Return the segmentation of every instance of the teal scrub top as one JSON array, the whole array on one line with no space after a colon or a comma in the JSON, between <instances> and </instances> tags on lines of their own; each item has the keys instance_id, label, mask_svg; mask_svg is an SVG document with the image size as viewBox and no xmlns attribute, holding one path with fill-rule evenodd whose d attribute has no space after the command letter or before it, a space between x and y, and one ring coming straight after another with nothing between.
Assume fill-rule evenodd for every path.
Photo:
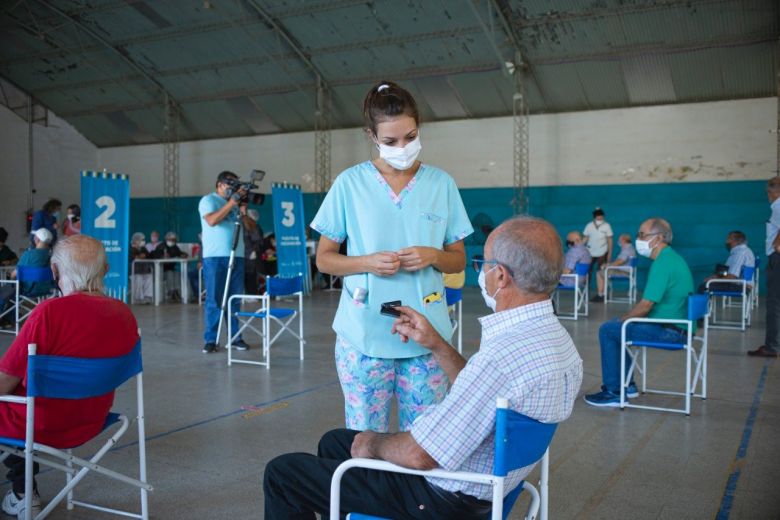
<instances>
[{"instance_id":1,"label":"teal scrub top","mask_svg":"<svg viewBox=\"0 0 780 520\"><path fill-rule=\"evenodd\" d=\"M413 246L442 247L462 240L474 232L454 180L440 169L424 164L399 195L395 195L373 163L367 161L347 169L338 176L310 226L328 238L340 243L347 239L347 256L361 256L383 251L396 251ZM453 334L445 299L442 273L430 266L417 272L399 271L393 276L378 276L367 272L344 277L342 293L333 326L335 332L363 354L380 358L405 358L423 355L431 352L411 340L405 344L391 332L393 318L379 314L381 303L397 300L425 315L442 337L449 340ZM359 287L367 289L368 293L364 303L355 303L352 292Z\"/></svg>"}]
</instances>

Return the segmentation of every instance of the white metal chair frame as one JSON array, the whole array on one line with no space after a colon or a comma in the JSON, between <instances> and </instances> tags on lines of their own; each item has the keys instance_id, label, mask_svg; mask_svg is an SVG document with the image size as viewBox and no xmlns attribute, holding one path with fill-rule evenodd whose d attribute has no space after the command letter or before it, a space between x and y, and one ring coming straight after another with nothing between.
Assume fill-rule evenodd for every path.
<instances>
[{"instance_id":1,"label":"white metal chair frame","mask_svg":"<svg viewBox=\"0 0 780 520\"><path fill-rule=\"evenodd\" d=\"M362 458L354 458L343 462L338 466L331 480L329 520L339 520L340 506L340 483L345 472L353 468L362 468L427 477L446 479L490 485L493 491L491 520L502 520L505 493L504 484L505 477L488 474L471 472L449 471L439 469L427 470L417 470L403 467L386 461ZM549 470L549 447L540 461L541 470L538 490L525 479L521 484L524 491L528 491L531 496L531 502L524 520L540 519L547 520L548 516ZM508 408L509 404L506 399L497 398L499 408Z\"/></svg>"},{"instance_id":2,"label":"white metal chair frame","mask_svg":"<svg viewBox=\"0 0 780 520\"><path fill-rule=\"evenodd\" d=\"M18 335L19 329L22 322L27 319L38 304L52 295L29 296L22 294L20 290L20 283L25 280L10 280L0 279L0 286L5 285L13 284L15 288L14 298L12 306L4 311L0 312L0 318L13 313L14 319L14 330L6 330L0 329L0 333L5 333Z\"/></svg>"},{"instance_id":3,"label":"white metal chair frame","mask_svg":"<svg viewBox=\"0 0 780 520\"><path fill-rule=\"evenodd\" d=\"M620 408L636 408L660 411L668 411L690 415L690 404L691 396L699 397L706 401L707 387L707 356L708 314L704 319L704 324L702 336L696 336L692 334L693 320L633 318L624 321L621 330L621 361L620 370L621 375ZM632 323L669 324L667 325L682 324L687 326L687 342L679 348L686 351L686 373L685 392L680 392L648 388L646 382L648 366L646 352L649 347L628 341L626 336L627 326ZM635 369L640 372L642 377L641 388L641 393L649 393L681 396L685 396L685 405L682 409L658 407L630 403L626 397L626 388L630 381ZM631 364L627 374L625 369L628 355L631 359ZM699 341L702 345L697 352L694 341ZM695 363L695 373L691 374L692 363ZM695 393L700 381L701 389L700 393ZM642 348L641 361L637 351Z\"/></svg>"},{"instance_id":4,"label":"white metal chair frame","mask_svg":"<svg viewBox=\"0 0 780 520\"><path fill-rule=\"evenodd\" d=\"M706 282L706 289L710 296L710 328L719 329L745 330L747 326L751 326L752 316L752 311L754 304L754 295L758 293L756 282L756 268L748 279L713 279ZM740 317L739 321L718 319L718 302L719 298L721 302L721 312L725 313L725 308L736 308L740 309ZM735 291L716 291L712 294L709 285L723 282L735 285L740 285L739 290ZM717 294L717 292L729 292L740 293L739 296ZM734 303L733 298L738 298L740 303Z\"/></svg>"},{"instance_id":5,"label":"white metal chair frame","mask_svg":"<svg viewBox=\"0 0 780 520\"><path fill-rule=\"evenodd\" d=\"M604 271L605 294L604 303L624 303L635 304L637 296L637 274L636 259L633 259L628 265L612 266L607 266ZM626 297L615 297L613 281L628 281L628 291Z\"/></svg>"},{"instance_id":6,"label":"white metal chair frame","mask_svg":"<svg viewBox=\"0 0 780 520\"><path fill-rule=\"evenodd\" d=\"M228 366L238 363L264 366L270 370L270 347L285 331L299 340L299 359L304 361L304 346L306 342L304 338L303 327L303 290L283 296L297 296L298 302L297 310L286 308L280 309L293 311L286 320L281 319L273 314L272 300L273 296L267 292L262 295L232 295L228 301L228 313L234 313L240 324L238 332L232 333L232 319L228 319L228 341L227 345L228 359ZM264 361L258 361L233 358L233 341L242 335L246 329L250 329L262 338L263 355ZM252 312L240 312L241 303L255 301L260 302L260 307ZM276 334L271 337L271 321L276 322L280 327ZM260 330L252 324L254 319L262 319L262 326ZM293 331L290 326L297 317L298 321L298 332ZM266 287L268 287L270 277L266 277Z\"/></svg>"},{"instance_id":7,"label":"white metal chair frame","mask_svg":"<svg viewBox=\"0 0 780 520\"><path fill-rule=\"evenodd\" d=\"M557 318L562 319L578 320L579 315L586 317L589 315L589 290L588 275L578 275L575 268L575 272L561 275L561 279L571 279L575 282L573 286L559 284L555 292L555 305L557 312ZM574 296L574 308L572 313L562 313L560 306L560 290L573 292ZM579 310L584 306L584 311ZM580 280L584 278L584 283ZM581 266L586 264L577 264Z\"/></svg>"},{"instance_id":8,"label":"white metal chair frame","mask_svg":"<svg viewBox=\"0 0 780 520\"><path fill-rule=\"evenodd\" d=\"M45 519L64 498L68 510L72 510L75 506L133 518L148 520L148 494L153 488L147 481L146 463L144 403L143 396L143 371L135 374L136 384L137 414L139 455L139 480L98 465L102 458L113 447L129 428L130 420L124 414L114 414L120 427L100 448L90 459L86 459L73 455L73 449L59 449L34 441L35 397L27 397L7 395L0 396L0 401L26 405L26 420L24 448L0 443L0 461L6 459L11 454L25 458L25 502L26 520L33 520L32 513L33 483L33 462L65 472L66 484L35 518L35 520ZM136 487L140 489L141 513L137 514L74 499L74 487L90 472L97 473ZM28 356L36 355L37 346L31 343L28 347Z\"/></svg>"}]
</instances>

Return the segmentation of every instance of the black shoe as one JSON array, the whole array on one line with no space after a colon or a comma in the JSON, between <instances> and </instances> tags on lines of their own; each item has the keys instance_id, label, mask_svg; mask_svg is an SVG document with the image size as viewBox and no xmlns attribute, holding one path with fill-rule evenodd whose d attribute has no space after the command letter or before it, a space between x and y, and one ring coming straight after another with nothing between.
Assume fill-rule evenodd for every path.
<instances>
[{"instance_id":1,"label":"black shoe","mask_svg":"<svg viewBox=\"0 0 780 520\"><path fill-rule=\"evenodd\" d=\"M597 295L592 298L591 298L590 302L597 303L604 302L604 296L598 295Z\"/></svg>"},{"instance_id":2,"label":"black shoe","mask_svg":"<svg viewBox=\"0 0 780 520\"><path fill-rule=\"evenodd\" d=\"M203 353L213 353L217 351L217 347L216 343L211 342L205 344L202 350Z\"/></svg>"},{"instance_id":3,"label":"black shoe","mask_svg":"<svg viewBox=\"0 0 780 520\"><path fill-rule=\"evenodd\" d=\"M246 344L243 340L239 340L237 341L232 343L232 348L239 351L245 351L249 349L250 348L248 344Z\"/></svg>"}]
</instances>

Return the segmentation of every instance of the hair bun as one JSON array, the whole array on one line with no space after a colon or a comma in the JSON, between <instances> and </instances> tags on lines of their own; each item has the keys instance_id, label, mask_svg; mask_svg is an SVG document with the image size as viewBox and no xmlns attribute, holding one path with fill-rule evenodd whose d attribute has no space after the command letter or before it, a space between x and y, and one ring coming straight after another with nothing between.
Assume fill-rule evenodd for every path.
<instances>
[{"instance_id":1,"label":"hair bun","mask_svg":"<svg viewBox=\"0 0 780 520\"><path fill-rule=\"evenodd\" d=\"M377 92L380 92L386 89L388 89L390 88L388 84L383 84L377 87Z\"/></svg>"}]
</instances>

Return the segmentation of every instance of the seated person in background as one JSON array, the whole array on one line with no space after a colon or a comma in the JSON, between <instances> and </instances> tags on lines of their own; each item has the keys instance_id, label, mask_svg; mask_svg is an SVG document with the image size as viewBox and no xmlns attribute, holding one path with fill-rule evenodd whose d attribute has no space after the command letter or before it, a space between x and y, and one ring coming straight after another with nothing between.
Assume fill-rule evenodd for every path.
<instances>
[{"instance_id":1,"label":"seated person in background","mask_svg":"<svg viewBox=\"0 0 780 520\"><path fill-rule=\"evenodd\" d=\"M188 255L181 250L177 243L177 236L175 232L170 231L165 234L165 242L159 243L150 256L151 258L158 259L187 258ZM163 273L163 281L168 299L176 300L181 298L179 290L179 278L176 273L177 266L172 263L164 263L162 267Z\"/></svg>"},{"instance_id":2,"label":"seated person in background","mask_svg":"<svg viewBox=\"0 0 780 520\"><path fill-rule=\"evenodd\" d=\"M668 222L660 218L651 218L642 223L637 236L636 247L638 254L650 258L652 262L642 299L624 316L606 322L599 328L599 339L601 351L602 379L601 391L584 397L587 404L604 407L618 407L620 402L620 382L621 334L622 322L630 318L687 319L687 301L694 288L691 271L683 258L671 248L673 233ZM635 323L630 325L627 331L628 338L633 340L659 342L686 342L687 330L684 325ZM632 380L626 388L626 396L631 398L639 396L636 386ZM630 365L627 361L626 372Z\"/></svg>"},{"instance_id":3,"label":"seated person in background","mask_svg":"<svg viewBox=\"0 0 780 520\"><path fill-rule=\"evenodd\" d=\"M724 280L710 284L710 291L730 291L741 292L743 285L728 282L728 280L742 280L742 271L744 267L755 267L755 256L748 246L745 234L740 231L731 231L727 236L725 246L729 253L725 265L716 267L716 273L708 277L702 282L698 288L698 293L705 293L707 289L706 285L709 280ZM752 287L752 284L748 284L748 289Z\"/></svg>"},{"instance_id":4,"label":"seated person in background","mask_svg":"<svg viewBox=\"0 0 780 520\"><path fill-rule=\"evenodd\" d=\"M28 344L36 343L38 355L67 356L89 358L122 356L132 351L138 339L138 325L128 306L118 300L103 295L103 278L108 269L105 252L100 242L83 234L60 239L51 258L51 267L64 297L47 299L36 307L20 331L18 336L0 361L0 394L25 396L28 352ZM35 440L59 448L76 446L90 439L101 431L113 402L113 392L101 396L79 400L37 398L35 405ZM11 454L3 463L9 468L8 478L13 485L2 501L3 512L24 519L24 458ZM23 404L0 403L0 436L24 439L26 410ZM41 511L41 502L36 488L33 500L33 517ZM34 472L39 470L36 462Z\"/></svg>"},{"instance_id":5,"label":"seated person in background","mask_svg":"<svg viewBox=\"0 0 780 520\"><path fill-rule=\"evenodd\" d=\"M135 264L134 270L131 265L132 281L132 291L133 301L137 303L150 303L153 298L153 264L146 262ZM130 263L137 259L146 259L150 256L146 247L145 237L143 233L137 232L132 235L129 256Z\"/></svg>"},{"instance_id":6,"label":"seated person in background","mask_svg":"<svg viewBox=\"0 0 780 520\"><path fill-rule=\"evenodd\" d=\"M603 302L605 291L605 267L615 267L626 266L618 270L610 270L610 276L628 276L629 266L630 262L636 257L636 252L632 244L631 236L628 234L621 234L618 241L620 246L620 253L614 262L609 262L601 266L597 274L597 284L598 294L591 299L592 302Z\"/></svg>"},{"instance_id":7,"label":"seated person in background","mask_svg":"<svg viewBox=\"0 0 780 520\"><path fill-rule=\"evenodd\" d=\"M480 319L483 329L480 349L468 362L434 330L425 317L408 307L397 307L402 314L393 324L392 331L431 350L453 384L443 402L429 407L413 424L409 432L381 434L373 431L334 430L322 436L317 456L298 452L277 457L266 465L264 480L265 519L314 518L315 512L328 516L330 479L338 464L354 456L386 460L402 466L424 470L436 468L489 473L493 466L496 398L507 397L513 410L542 422L555 423L565 420L570 414L582 380L582 361L571 339L554 314L549 294L556 289L562 268L561 242L554 228L543 220L520 216L505 222L491 233L486 242L480 284L485 302L496 313ZM382 473L363 469L352 469L342 477L342 514L350 511L393 518L486 518L492 499L491 486L418 476ZM533 467L513 471L507 476L505 495L515 488Z\"/></svg>"},{"instance_id":8,"label":"seated person in background","mask_svg":"<svg viewBox=\"0 0 780 520\"><path fill-rule=\"evenodd\" d=\"M454 289L462 289L465 284L465 270L458 273L443 273L443 280L445 288ZM451 322L455 319L454 313L455 311L455 305L449 305L448 308Z\"/></svg>"},{"instance_id":9,"label":"seated person in background","mask_svg":"<svg viewBox=\"0 0 780 520\"><path fill-rule=\"evenodd\" d=\"M52 234L45 228L40 228L32 234L35 245L35 249L29 249L25 251L17 264L17 268L25 266L34 267L48 267L50 263L50 244L53 238ZM52 281L40 281L36 282L22 282L19 288L20 295L35 297L48 295L54 287ZM13 284L1 284L0 289L0 314L4 313L11 300L15 297L16 289ZM11 324L10 315L0 318L0 324L5 327ZM11 275L11 279L17 279L16 269Z\"/></svg>"},{"instance_id":10,"label":"seated person in background","mask_svg":"<svg viewBox=\"0 0 780 520\"><path fill-rule=\"evenodd\" d=\"M564 258L563 274L570 274L574 273L576 264L590 264L592 259L590 253L583 243L582 235L576 231L568 232L566 244L568 248ZM574 285L573 279L567 277L560 280L561 285L570 286ZM587 282L588 278L586 275L579 281L582 286Z\"/></svg>"},{"instance_id":11,"label":"seated person in background","mask_svg":"<svg viewBox=\"0 0 780 520\"><path fill-rule=\"evenodd\" d=\"M8 233L5 228L0 227L0 266L10 266L15 265L18 259L17 255L6 244L8 237Z\"/></svg>"},{"instance_id":12,"label":"seated person in background","mask_svg":"<svg viewBox=\"0 0 780 520\"><path fill-rule=\"evenodd\" d=\"M66 208L66 219L63 224L63 232L65 236L70 236L82 233L81 232L80 207L74 203Z\"/></svg>"},{"instance_id":13,"label":"seated person in background","mask_svg":"<svg viewBox=\"0 0 780 520\"><path fill-rule=\"evenodd\" d=\"M192 258L198 261L189 262L187 265L188 272L187 273L188 280L190 284L190 302L198 302L200 298L199 289L199 282L200 270L202 267L202 235L199 231L198 236L198 242L192 246Z\"/></svg>"}]
</instances>

